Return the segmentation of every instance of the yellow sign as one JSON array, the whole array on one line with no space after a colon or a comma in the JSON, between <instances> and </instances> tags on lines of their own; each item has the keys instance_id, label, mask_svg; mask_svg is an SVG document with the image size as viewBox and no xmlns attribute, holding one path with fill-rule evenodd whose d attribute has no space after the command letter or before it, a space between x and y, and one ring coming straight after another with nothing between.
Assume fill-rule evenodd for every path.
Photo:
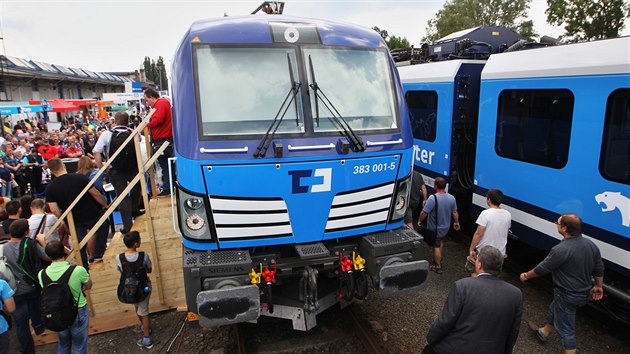
<instances>
[{"instance_id":1,"label":"yellow sign","mask_svg":"<svg viewBox=\"0 0 630 354\"><path fill-rule=\"evenodd\" d=\"M492 35L495 36L499 36L500 34L500 32L496 31L492 32Z\"/></svg>"},{"instance_id":2,"label":"yellow sign","mask_svg":"<svg viewBox=\"0 0 630 354\"><path fill-rule=\"evenodd\" d=\"M187 314L187 318L188 322L197 321L199 320L199 315L193 312L188 312Z\"/></svg>"},{"instance_id":3,"label":"yellow sign","mask_svg":"<svg viewBox=\"0 0 630 354\"><path fill-rule=\"evenodd\" d=\"M197 36L193 38L191 42L195 43L199 43L200 41L200 40Z\"/></svg>"}]
</instances>

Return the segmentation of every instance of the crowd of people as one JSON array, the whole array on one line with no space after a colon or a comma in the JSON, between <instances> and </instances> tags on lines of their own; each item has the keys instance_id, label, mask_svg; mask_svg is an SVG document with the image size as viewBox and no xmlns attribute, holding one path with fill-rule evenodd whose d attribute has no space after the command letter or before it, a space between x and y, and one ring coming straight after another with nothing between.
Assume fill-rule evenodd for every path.
<instances>
[{"instance_id":1,"label":"crowd of people","mask_svg":"<svg viewBox=\"0 0 630 354\"><path fill-rule=\"evenodd\" d=\"M20 120L11 128L8 122L5 122L4 136L0 137L0 172L1 196L11 198L28 194L34 197L43 196L47 185L52 178L46 162L54 157L65 158L78 158L85 157L94 160L94 148L100 136L105 132L111 130L114 125L113 117L105 120L95 119L87 113L63 119L60 129L49 129L48 125L43 116ZM129 128L135 128L143 118L143 113L131 115L128 124Z\"/></svg>"},{"instance_id":2,"label":"crowd of people","mask_svg":"<svg viewBox=\"0 0 630 354\"><path fill-rule=\"evenodd\" d=\"M141 122L143 116L120 111L107 120L94 119L86 112L63 120L60 129L51 129L43 116L19 121L12 127L5 124L4 136L0 138L0 296L0 353L10 352L8 332L12 321L23 353L35 353L31 327L35 335L41 335L46 328L58 332L58 353L87 353L89 310L83 291L91 288L92 284L89 274L90 265L103 259L111 227L108 221L100 225L94 235L80 251L82 267L65 261L73 246L67 225L63 223L55 230L51 230L62 215L76 201L72 214L78 241L82 241L90 230L95 228L114 196L105 194L105 185L110 182L115 194L121 195L139 170L134 144L121 144ZM134 304L144 334L137 344L143 348L152 348L148 306L151 288L147 273L151 272L151 261L147 255L137 250L141 243L139 233L131 230L134 218L144 213L139 184L123 198L120 208L122 223L121 233L128 250L116 258L117 270L121 272L121 283L116 291L121 302ZM149 88L144 95L148 108L155 108L148 125L154 153L165 140L172 144L158 159L159 171L167 171L167 159L173 155L171 109L170 102ZM119 154L107 171L96 179L99 168L115 153ZM168 175L164 172L161 195L170 195ZM63 299L66 293L70 305L56 309ZM64 163L63 158L72 158L72 172L68 171L70 164ZM93 184L80 199L79 195L93 180ZM68 288L65 292L52 289L59 286Z\"/></svg>"},{"instance_id":3,"label":"crowd of people","mask_svg":"<svg viewBox=\"0 0 630 354\"><path fill-rule=\"evenodd\" d=\"M111 120L95 120L87 114L66 119L60 130L50 130L43 118L19 121L0 141L0 243L0 316L0 353L9 352L8 331L12 316L23 353L34 353L31 325L36 335L42 334L55 316L42 315L48 286L63 279L72 295L77 310L69 323L59 331L59 352L87 353L87 338L89 311L83 291L92 287L88 265L103 259L109 231L108 222L101 225L81 253L83 267L71 265L64 259L72 245L65 225L50 233L51 228L91 181L108 156L119 150L120 161L114 160L106 177L119 195L138 172L135 149L120 147L142 118L119 111ZM522 316L523 296L520 290L499 278L506 252L506 246L511 220L511 214L501 207L504 197L499 189L487 191L486 202L489 207L480 214L464 266L472 276L455 282L448 295L442 312L428 332L424 353L452 353L467 348L486 353L510 353L518 337ZM551 273L554 284L554 297L544 324L540 326L531 320L528 325L541 343L554 333L559 333L565 353L576 351L575 310L590 299L599 300L603 297L603 265L599 249L581 234L582 219L574 214L562 214L555 223L562 240L537 267L520 275L521 282ZM117 270L123 274L117 291L120 300L134 305L143 330L138 346L149 349L153 346L148 315L151 263L148 255L138 251L141 241L138 232L131 231L134 217L143 214L140 186L131 189L120 205L123 238L128 250L116 258ZM411 207L404 219L408 226L420 231L433 253L432 272L443 273L443 241L451 229L460 230L456 199L446 191L446 179L436 177L433 187L436 192L429 197L421 175L414 171L412 182ZM168 101L149 88L143 95L147 105L155 110L148 125L154 151L167 140L171 145L157 160L162 171L167 171L168 158L173 155L171 109ZM94 227L109 204L103 185L106 181L100 177L72 210L79 242ZM63 157L78 158L77 173L68 173ZM163 173L162 195L170 195L168 173ZM144 272L143 281L121 282L130 274L136 274ZM12 276L4 276L5 265L14 270ZM129 284L141 284L139 292Z\"/></svg>"},{"instance_id":4,"label":"crowd of people","mask_svg":"<svg viewBox=\"0 0 630 354\"><path fill-rule=\"evenodd\" d=\"M427 335L427 346L421 351L425 354L467 352L472 351L484 353L511 353L519 335L523 311L523 295L520 289L499 278L504 261L507 257L506 247L511 225L511 213L501 207L505 197L499 189L490 189L485 196L488 208L480 213L464 265L465 270L472 276L456 281L450 290L441 313L431 327ZM591 299L597 301L603 299L603 283L604 267L599 248L590 240L582 236L582 220L577 214L567 213L559 216L556 222L557 231L562 237L561 242L552 248L548 256L533 269L520 274L520 281L524 283L531 279L551 274L554 285L554 297L543 325L531 320L526 323L536 339L544 344L553 333L558 333L565 353L575 353L577 348L575 321L576 309L584 305ZM433 262L429 269L440 275L443 271L443 242L450 229L460 230L456 199L446 191L446 180L438 176L434 181L435 194L428 196L422 178L412 178L412 192L418 211L407 213L405 222L420 232L433 251Z\"/></svg>"}]
</instances>

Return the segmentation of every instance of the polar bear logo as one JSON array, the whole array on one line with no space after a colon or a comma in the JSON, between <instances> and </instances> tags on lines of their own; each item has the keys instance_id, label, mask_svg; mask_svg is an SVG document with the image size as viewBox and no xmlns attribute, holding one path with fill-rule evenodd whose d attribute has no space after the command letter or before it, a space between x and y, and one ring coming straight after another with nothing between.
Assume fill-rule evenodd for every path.
<instances>
[{"instance_id":1,"label":"polar bear logo","mask_svg":"<svg viewBox=\"0 0 630 354\"><path fill-rule=\"evenodd\" d=\"M621 194L621 192L613 192L607 191L602 193L595 196L595 200L602 206L602 211L607 212L619 209L622 219L622 225L630 228L630 198L627 197Z\"/></svg>"}]
</instances>

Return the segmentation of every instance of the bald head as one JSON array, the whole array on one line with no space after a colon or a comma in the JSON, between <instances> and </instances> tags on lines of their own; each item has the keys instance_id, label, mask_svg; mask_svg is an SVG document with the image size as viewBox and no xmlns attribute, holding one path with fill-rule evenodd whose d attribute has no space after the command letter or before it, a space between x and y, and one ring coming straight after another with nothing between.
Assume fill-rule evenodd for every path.
<instances>
[{"instance_id":1,"label":"bald head","mask_svg":"<svg viewBox=\"0 0 630 354\"><path fill-rule=\"evenodd\" d=\"M569 235L574 236L579 236L582 234L581 230L582 224L582 220L578 215L571 213L561 215L558 222L559 227L564 227Z\"/></svg>"}]
</instances>

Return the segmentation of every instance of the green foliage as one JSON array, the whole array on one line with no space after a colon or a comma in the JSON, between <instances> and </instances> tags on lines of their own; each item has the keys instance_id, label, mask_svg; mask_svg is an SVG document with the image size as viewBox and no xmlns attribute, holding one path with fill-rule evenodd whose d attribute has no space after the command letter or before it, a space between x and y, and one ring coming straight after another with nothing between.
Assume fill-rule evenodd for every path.
<instances>
[{"instance_id":1,"label":"green foliage","mask_svg":"<svg viewBox=\"0 0 630 354\"><path fill-rule=\"evenodd\" d=\"M163 58L160 55L157 61L152 60L149 56L144 58L143 66L147 80L151 81L160 86L160 90L164 90L168 88L168 81L167 77Z\"/></svg>"},{"instance_id":2,"label":"green foliage","mask_svg":"<svg viewBox=\"0 0 630 354\"><path fill-rule=\"evenodd\" d=\"M409 41L405 38L403 38L395 36L391 36L387 42L389 50L390 49L391 50L399 48L408 48L411 46L410 45Z\"/></svg>"},{"instance_id":3,"label":"green foliage","mask_svg":"<svg viewBox=\"0 0 630 354\"><path fill-rule=\"evenodd\" d=\"M564 25L565 34L561 37L566 41L573 42L618 37L624 26L624 20L630 16L630 3L626 0L547 0L548 8L546 11L548 24L560 26Z\"/></svg>"},{"instance_id":4,"label":"green foliage","mask_svg":"<svg viewBox=\"0 0 630 354\"><path fill-rule=\"evenodd\" d=\"M430 19L427 24L426 35L423 39L424 42L431 42L458 31L479 26L502 26L510 28L525 38L530 39L537 35L533 29L533 22L527 19L530 0L450 0L445 3L443 8L437 12L435 18Z\"/></svg>"},{"instance_id":5,"label":"green foliage","mask_svg":"<svg viewBox=\"0 0 630 354\"><path fill-rule=\"evenodd\" d=\"M400 37L393 35L390 36L387 30L381 30L379 27L375 26L372 29L376 31L383 38L387 44L389 49L391 50L399 48L409 48L410 44L406 37Z\"/></svg>"}]
</instances>

